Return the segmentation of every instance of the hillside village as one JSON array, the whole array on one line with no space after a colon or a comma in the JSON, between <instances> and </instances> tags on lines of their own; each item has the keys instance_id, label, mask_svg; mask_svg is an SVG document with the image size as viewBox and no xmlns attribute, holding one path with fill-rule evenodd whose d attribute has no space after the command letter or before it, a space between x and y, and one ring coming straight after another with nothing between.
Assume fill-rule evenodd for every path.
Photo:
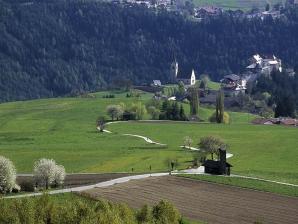
<instances>
[{"instance_id":1,"label":"hillside village","mask_svg":"<svg viewBox=\"0 0 298 224\"><path fill-rule=\"evenodd\" d=\"M274 19L280 18L284 16L283 11L283 4L277 4L273 6L265 9L264 11L256 9L250 11L244 12L240 10L226 10L226 9L210 5L211 6L205 6L199 7L194 5L192 2L179 0L111 0L115 4L122 4L129 7L135 5L140 5L148 8L157 9L165 9L165 10L182 14L186 12L189 13L190 17L197 21L201 21L210 16L217 16L225 12L228 12L238 17L244 17L248 19L255 18L257 17L263 19L270 17ZM292 5L298 5L298 0L287 0L285 4L288 7Z\"/></svg>"},{"instance_id":2,"label":"hillside village","mask_svg":"<svg viewBox=\"0 0 298 224\"><path fill-rule=\"evenodd\" d=\"M247 66L243 68L243 72L239 74L233 74L225 75L220 81L220 89L224 94L225 98L224 100L226 108L239 110L242 99L251 97L248 91L249 86L254 85L260 77L266 77L270 78L272 72L284 72L284 74L290 77L294 77L295 73L292 68L283 68L282 64L282 60L274 55L264 55L256 54L249 58ZM202 75L198 75L193 68L180 68L179 64L176 60L172 63L169 76L170 83L162 84L161 80L154 80L151 84L151 91L155 93L154 99L160 99L172 101L179 101L181 102L185 99L189 99L190 95L188 89L189 89L199 84L198 92L200 105L215 105L217 98L217 90L212 90L208 88L202 79ZM296 119L286 118L268 118L258 119L253 123L258 124L280 124L297 126L297 122ZM186 93L182 94L174 91L168 95L162 95L163 88L167 88L167 85L174 85L176 84L183 85ZM264 106L258 106L256 105L246 109L250 112L258 114L263 110L270 110ZM249 102L244 103L249 105ZM264 117L264 114L260 115Z\"/></svg>"},{"instance_id":3,"label":"hillside village","mask_svg":"<svg viewBox=\"0 0 298 224\"><path fill-rule=\"evenodd\" d=\"M285 6L267 4L264 11L255 8L232 11L212 6L198 7L196 1L172 0L110 0L106 1L78 0L0 0L0 149L0 223L19 224L184 224L220 223L225 224L296 224L298 219L298 77L298 38L298 6L298 0L287 0Z\"/></svg>"}]
</instances>

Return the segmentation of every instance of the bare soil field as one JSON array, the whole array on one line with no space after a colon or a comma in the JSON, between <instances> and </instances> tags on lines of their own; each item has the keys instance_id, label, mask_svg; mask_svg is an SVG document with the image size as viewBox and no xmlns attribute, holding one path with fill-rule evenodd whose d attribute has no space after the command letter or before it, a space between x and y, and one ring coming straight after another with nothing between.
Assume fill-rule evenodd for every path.
<instances>
[{"instance_id":1,"label":"bare soil field","mask_svg":"<svg viewBox=\"0 0 298 224\"><path fill-rule=\"evenodd\" d=\"M108 174L67 174L65 180L64 187L74 187L87 185L94 184L106 181L131 175L132 174L126 173L110 173ZM18 176L17 179L17 183L21 183L25 181L28 181L33 182L33 178L31 174L27 176Z\"/></svg>"},{"instance_id":2,"label":"bare soil field","mask_svg":"<svg viewBox=\"0 0 298 224\"><path fill-rule=\"evenodd\" d=\"M118 202L123 202L128 203L131 207L138 208L145 204L152 205L163 199L170 201L177 207L184 216L192 220L204 221L208 223L235 223L239 224L254 223L292 223L298 223L298 198L285 197L269 193L216 184L192 180L179 177L170 176L166 177L154 177L141 180L130 181L126 183L120 184L105 188L96 188L83 192L94 198L102 198Z\"/></svg>"}]
</instances>

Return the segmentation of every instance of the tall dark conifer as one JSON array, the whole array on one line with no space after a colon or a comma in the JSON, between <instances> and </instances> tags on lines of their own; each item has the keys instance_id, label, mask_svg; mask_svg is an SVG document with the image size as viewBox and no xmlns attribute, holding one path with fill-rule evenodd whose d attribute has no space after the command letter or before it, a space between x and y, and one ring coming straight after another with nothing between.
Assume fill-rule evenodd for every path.
<instances>
[{"instance_id":1,"label":"tall dark conifer","mask_svg":"<svg viewBox=\"0 0 298 224\"><path fill-rule=\"evenodd\" d=\"M197 87L196 86L192 86L190 87L189 87L190 103L190 115L195 116L193 115L198 115L199 105L199 94L198 94L199 92Z\"/></svg>"},{"instance_id":2,"label":"tall dark conifer","mask_svg":"<svg viewBox=\"0 0 298 224\"><path fill-rule=\"evenodd\" d=\"M223 123L224 121L224 95L223 91L220 90L217 95L216 102L216 122L219 123Z\"/></svg>"}]
</instances>

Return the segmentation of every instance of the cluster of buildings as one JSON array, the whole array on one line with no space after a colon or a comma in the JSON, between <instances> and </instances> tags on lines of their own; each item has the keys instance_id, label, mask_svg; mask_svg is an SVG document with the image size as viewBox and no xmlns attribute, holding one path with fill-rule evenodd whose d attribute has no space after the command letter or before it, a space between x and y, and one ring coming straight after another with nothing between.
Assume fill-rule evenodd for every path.
<instances>
[{"instance_id":1,"label":"cluster of buildings","mask_svg":"<svg viewBox=\"0 0 298 224\"><path fill-rule=\"evenodd\" d=\"M243 73L239 75L233 74L227 75L221 80L222 88L225 92L226 95L237 95L241 92L245 92L248 82L256 80L260 75L270 76L273 71L277 71L282 72L283 68L282 67L282 61L274 55L265 56L261 56L258 54L254 54L249 60L249 65L245 69ZM289 75L293 75L292 69L288 69L286 70Z\"/></svg>"},{"instance_id":2,"label":"cluster of buildings","mask_svg":"<svg viewBox=\"0 0 298 224\"><path fill-rule=\"evenodd\" d=\"M185 10L190 9L185 5L185 1L181 0L112 0L112 3L119 4L128 5L140 5L144 6L148 8L163 8L169 11L183 12ZM198 7L193 6L192 10L193 18L200 19L202 19L207 16L214 16L218 15L224 11L222 8L212 6Z\"/></svg>"},{"instance_id":3,"label":"cluster of buildings","mask_svg":"<svg viewBox=\"0 0 298 224\"><path fill-rule=\"evenodd\" d=\"M118 4L131 5L140 5L144 6L148 8L160 8L158 7L164 8L168 10L174 10L175 8L174 0L112 0L112 3Z\"/></svg>"},{"instance_id":4,"label":"cluster of buildings","mask_svg":"<svg viewBox=\"0 0 298 224\"><path fill-rule=\"evenodd\" d=\"M180 13L184 13L182 12L188 11L193 18L198 21L202 21L204 18L212 16L217 16L221 14L225 11L224 9L219 7L211 6L198 7L192 4L187 1L179 0L111 0L112 3L128 5L128 6L135 5L140 5L144 6L148 8L161 8L165 9L169 11L174 11ZM274 19L281 18L279 17L283 16L282 10L283 6L281 4L280 7L275 7L270 10L261 11L257 10L253 10L248 12L244 12L240 10L228 11L235 16L239 16L244 17L250 19L255 18L259 18L263 19L267 17L271 17ZM298 5L298 0L286 0L286 6Z\"/></svg>"}]
</instances>

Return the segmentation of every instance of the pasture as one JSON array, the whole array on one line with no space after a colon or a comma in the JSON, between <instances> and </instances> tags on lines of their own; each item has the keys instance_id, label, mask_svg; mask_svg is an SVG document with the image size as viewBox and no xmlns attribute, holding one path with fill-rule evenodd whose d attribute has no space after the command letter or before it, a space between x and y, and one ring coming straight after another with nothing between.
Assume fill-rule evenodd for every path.
<instances>
[{"instance_id":1,"label":"pasture","mask_svg":"<svg viewBox=\"0 0 298 224\"><path fill-rule=\"evenodd\" d=\"M201 136L212 134L222 136L230 146L230 150L235 156L229 160L234 166L232 172L239 174L256 176L271 179L283 180L287 182L298 183L298 165L295 160L298 154L297 148L298 144L298 129L274 126L255 126L247 123L255 116L249 114L232 112L230 113L232 124L228 125L221 125L205 123L181 123L166 122L150 123L134 122L111 124L106 128L114 132L110 134L97 132L95 122L97 117L105 113L105 106L122 102L129 103L139 100L145 103L153 96L147 93L142 93L140 98L127 98L125 92L113 93L116 98L101 98L108 92L99 92L83 98L57 98L0 104L0 154L11 159L16 166L18 173L32 173L34 161L42 157L55 159L60 164L64 165L68 173L77 172L133 172L148 172L151 165L153 172L169 170L169 160L178 160L178 169L183 169L191 165L193 157L193 152L181 149L179 146L183 144L183 137L188 136L193 137L195 147ZM168 145L164 146L151 145L138 138L120 135L125 133L142 135ZM207 120L215 109L209 108L200 108L199 114L202 119ZM189 111L189 105L185 104L185 111ZM149 114L144 118L149 120Z\"/></svg>"},{"instance_id":2,"label":"pasture","mask_svg":"<svg viewBox=\"0 0 298 224\"><path fill-rule=\"evenodd\" d=\"M138 134L146 136L155 141L167 144L169 149L175 149L180 151L178 146L183 145L183 136L190 136L194 141L193 146L196 147L199 141L200 137L208 135L214 135L222 137L229 145L229 151L235 155L228 160L233 165L232 172L237 174L246 175L293 183L298 183L298 165L297 161L298 155L298 129L293 127L257 125L243 123L236 123L229 125L225 125L205 123L187 123L159 122L155 123L145 122L131 122L126 123L111 124L108 129L117 133L123 133ZM178 158L181 162L186 161Z\"/></svg>"},{"instance_id":3,"label":"pasture","mask_svg":"<svg viewBox=\"0 0 298 224\"><path fill-rule=\"evenodd\" d=\"M264 9L267 3L271 4L272 6L277 3L284 2L286 2L283 0L193 0L194 4L198 6L213 6L222 7L222 8L235 10L239 9L244 10L248 10L254 7L257 7L261 9Z\"/></svg>"}]
</instances>

